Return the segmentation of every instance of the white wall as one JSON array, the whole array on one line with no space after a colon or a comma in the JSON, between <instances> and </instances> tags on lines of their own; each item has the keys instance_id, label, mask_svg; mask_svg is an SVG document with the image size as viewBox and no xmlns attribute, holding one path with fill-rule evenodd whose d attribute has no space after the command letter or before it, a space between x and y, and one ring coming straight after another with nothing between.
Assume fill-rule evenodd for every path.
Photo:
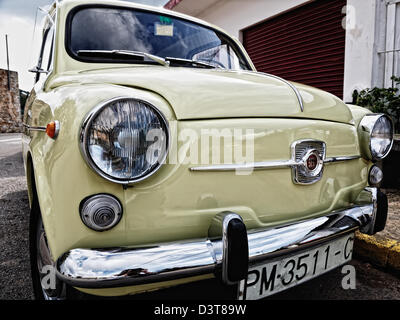
<instances>
[{"instance_id":1,"label":"white wall","mask_svg":"<svg viewBox=\"0 0 400 320\"><path fill-rule=\"evenodd\" d=\"M383 54L378 52L396 49L400 49L400 0L347 0L346 17L343 24L346 28L344 94L343 101L352 102L352 94L355 89L359 91L365 88L391 86L390 75L400 76L400 52ZM221 27L237 38L241 39L241 30L262 21L307 2L309 0L183 0L174 10L192 15Z\"/></svg>"},{"instance_id":2,"label":"white wall","mask_svg":"<svg viewBox=\"0 0 400 320\"><path fill-rule=\"evenodd\" d=\"M376 44L375 45L373 71L373 86L384 87L382 86L389 87L393 84L390 79L392 75L399 77L400 73L400 0L377 0L376 20L377 22L375 33Z\"/></svg>"},{"instance_id":3,"label":"white wall","mask_svg":"<svg viewBox=\"0 0 400 320\"><path fill-rule=\"evenodd\" d=\"M219 0L221 1L216 1L214 5L207 8L196 15L199 18L219 26L235 37L240 38L240 30L280 13L299 5L308 1L308 0L237 0ZM176 10L179 11L179 6ZM183 0L182 4L186 1Z\"/></svg>"},{"instance_id":4,"label":"white wall","mask_svg":"<svg viewBox=\"0 0 400 320\"><path fill-rule=\"evenodd\" d=\"M355 89L360 90L371 87L372 81L372 69L374 56L375 36L375 22L376 0L347 0L347 7L346 41L345 60L344 96L344 101L348 102L352 102L352 94Z\"/></svg>"},{"instance_id":5,"label":"white wall","mask_svg":"<svg viewBox=\"0 0 400 320\"><path fill-rule=\"evenodd\" d=\"M346 47L345 70L344 93L344 100L347 102L352 100L352 93L355 89L359 91L363 89L375 87L389 87L393 85L390 79L392 75L400 76L400 51L392 52L391 51L400 49L400 0L348 0L348 22L346 32Z\"/></svg>"}]
</instances>

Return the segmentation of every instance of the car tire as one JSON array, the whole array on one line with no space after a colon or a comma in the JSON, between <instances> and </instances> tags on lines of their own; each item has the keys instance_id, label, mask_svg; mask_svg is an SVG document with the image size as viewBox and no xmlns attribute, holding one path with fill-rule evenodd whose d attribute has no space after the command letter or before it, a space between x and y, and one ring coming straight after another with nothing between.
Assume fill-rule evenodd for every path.
<instances>
[{"instance_id":1,"label":"car tire","mask_svg":"<svg viewBox=\"0 0 400 320\"><path fill-rule=\"evenodd\" d=\"M67 285L58 279L55 274L54 264L51 257L49 248L47 244L47 240L42 221L41 213L37 199L34 197L30 214L29 239L29 245L32 283L34 296L36 300L65 300L68 296L67 292L68 290Z\"/></svg>"}]
</instances>

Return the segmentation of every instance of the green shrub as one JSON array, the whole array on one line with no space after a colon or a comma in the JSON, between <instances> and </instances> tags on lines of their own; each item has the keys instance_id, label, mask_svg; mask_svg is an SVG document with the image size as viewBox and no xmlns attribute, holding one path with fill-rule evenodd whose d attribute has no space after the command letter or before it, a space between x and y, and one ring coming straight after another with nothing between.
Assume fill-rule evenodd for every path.
<instances>
[{"instance_id":1,"label":"green shrub","mask_svg":"<svg viewBox=\"0 0 400 320\"><path fill-rule=\"evenodd\" d=\"M398 88L396 88L396 85L400 85L400 77L393 77L391 78L395 85L395 86L391 88L379 88L365 89L359 92L358 93L356 89L353 93L353 103L360 106L365 107L375 113L384 113L390 116L395 124L395 128L396 132L400 132L400 93Z\"/></svg>"}]
</instances>

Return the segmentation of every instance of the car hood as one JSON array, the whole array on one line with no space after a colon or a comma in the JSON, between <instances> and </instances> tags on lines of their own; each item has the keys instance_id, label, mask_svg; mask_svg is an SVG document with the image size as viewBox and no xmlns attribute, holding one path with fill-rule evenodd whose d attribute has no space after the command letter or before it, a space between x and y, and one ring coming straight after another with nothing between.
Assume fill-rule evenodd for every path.
<instances>
[{"instance_id":1,"label":"car hood","mask_svg":"<svg viewBox=\"0 0 400 320\"><path fill-rule=\"evenodd\" d=\"M301 95L304 103L304 111L302 111L294 90L282 80L261 73L245 71L235 71L215 69L200 69L176 67L148 66L136 66L134 67L119 67L67 73L57 75L50 81L49 86L53 88L68 84L75 83L83 84L104 83L140 88L154 92L165 98L170 104L178 120L260 117L280 117L318 119L353 124L352 114L347 106L338 98L328 93L312 87L294 83Z\"/></svg>"}]
</instances>

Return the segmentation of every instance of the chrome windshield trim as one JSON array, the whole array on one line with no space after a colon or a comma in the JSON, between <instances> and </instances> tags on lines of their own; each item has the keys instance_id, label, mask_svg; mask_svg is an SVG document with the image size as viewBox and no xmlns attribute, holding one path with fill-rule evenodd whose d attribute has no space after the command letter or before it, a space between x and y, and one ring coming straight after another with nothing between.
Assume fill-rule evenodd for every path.
<instances>
[{"instance_id":1,"label":"chrome windshield trim","mask_svg":"<svg viewBox=\"0 0 400 320\"><path fill-rule=\"evenodd\" d=\"M224 246L223 239L221 237L197 239L185 242L164 243L138 248L125 248L87 249L78 248L70 250L59 258L56 263L58 278L70 285L82 288L99 288L116 287L165 281L217 272L222 266ZM363 230L368 230L373 222L376 209L376 199L373 195L375 188L367 188L362 191L353 206L340 210L331 212L323 216L286 225L259 229L249 230L248 235L249 261L253 262L268 259L322 243L342 235L353 232L359 228Z\"/></svg>"},{"instance_id":2,"label":"chrome windshield trim","mask_svg":"<svg viewBox=\"0 0 400 320\"><path fill-rule=\"evenodd\" d=\"M294 160L287 160L285 161L272 161L258 162L243 164L224 164L205 166L190 167L189 170L198 172L205 171L223 171L250 170L248 169L257 170L267 170L272 169L291 168L302 165L302 162L297 162ZM349 161L362 158L358 154L353 156L342 156L325 158L323 162L326 164L334 163L338 162Z\"/></svg>"}]
</instances>

